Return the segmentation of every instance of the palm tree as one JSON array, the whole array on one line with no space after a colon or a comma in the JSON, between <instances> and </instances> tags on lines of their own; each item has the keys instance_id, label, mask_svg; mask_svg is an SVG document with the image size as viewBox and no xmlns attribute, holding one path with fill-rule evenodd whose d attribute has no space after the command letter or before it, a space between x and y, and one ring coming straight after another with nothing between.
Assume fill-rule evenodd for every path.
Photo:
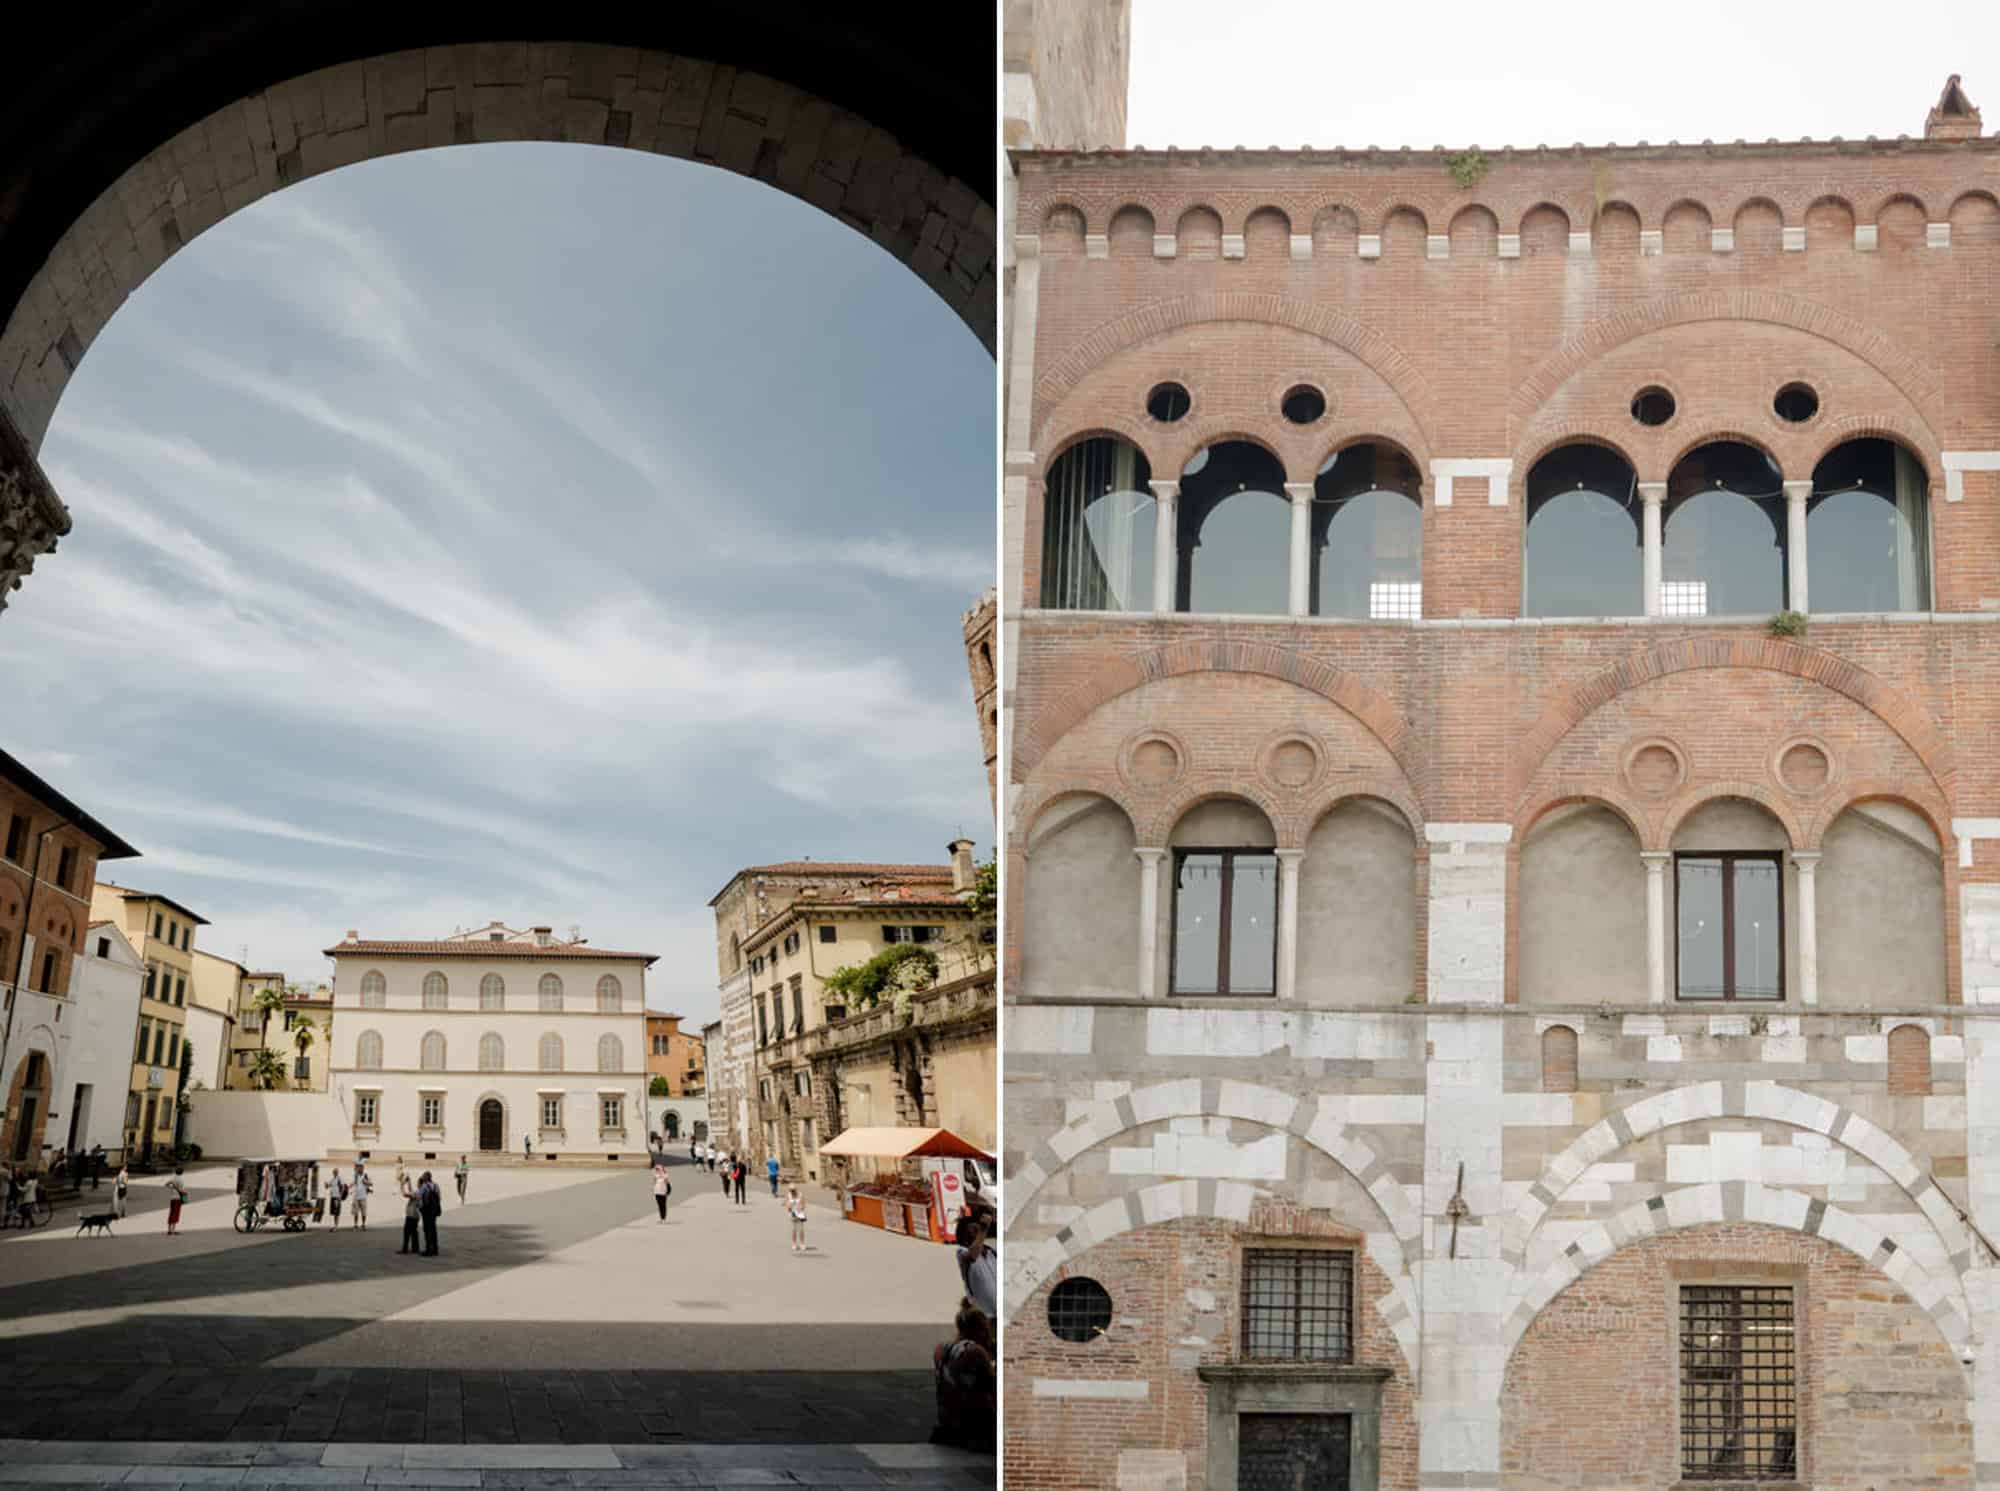
<instances>
[{"instance_id":1,"label":"palm tree","mask_svg":"<svg viewBox=\"0 0 2000 1491\"><path fill-rule=\"evenodd\" d=\"M297 1050L299 1061L304 1062L315 1038L315 1024L308 1018L300 1017L293 1033L293 1043Z\"/></svg>"},{"instance_id":2,"label":"palm tree","mask_svg":"<svg viewBox=\"0 0 2000 1491\"><path fill-rule=\"evenodd\" d=\"M285 1077L284 1065L276 1052L267 1047L256 1050L247 1069L252 1083L266 1091L283 1085Z\"/></svg>"}]
</instances>

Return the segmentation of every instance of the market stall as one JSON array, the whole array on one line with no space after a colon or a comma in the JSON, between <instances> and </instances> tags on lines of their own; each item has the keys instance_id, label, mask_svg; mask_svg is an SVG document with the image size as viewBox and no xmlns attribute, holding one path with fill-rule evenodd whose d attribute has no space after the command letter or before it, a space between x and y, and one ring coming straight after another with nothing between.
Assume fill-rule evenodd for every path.
<instances>
[{"instance_id":1,"label":"market stall","mask_svg":"<svg viewBox=\"0 0 2000 1491\"><path fill-rule=\"evenodd\" d=\"M820 1155L887 1162L889 1173L843 1187L842 1208L848 1220L942 1243L952 1242L965 1196L965 1160L991 1162L992 1155L942 1128L866 1127L848 1129L819 1148ZM900 1166L907 1160L921 1161L922 1183L903 1179Z\"/></svg>"}]
</instances>

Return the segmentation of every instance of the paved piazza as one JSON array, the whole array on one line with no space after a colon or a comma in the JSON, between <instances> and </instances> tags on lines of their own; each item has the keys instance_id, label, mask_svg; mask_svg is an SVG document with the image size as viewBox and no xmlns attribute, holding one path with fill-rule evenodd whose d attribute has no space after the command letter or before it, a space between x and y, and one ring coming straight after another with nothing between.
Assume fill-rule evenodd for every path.
<instances>
[{"instance_id":1,"label":"paved piazza","mask_svg":"<svg viewBox=\"0 0 2000 1491\"><path fill-rule=\"evenodd\" d=\"M742 1208L724 1200L718 1180L680 1160L667 1223L658 1222L647 1172L521 1167L474 1171L467 1206L447 1188L438 1259L400 1256L401 1208L378 1197L369 1229L234 1232L233 1166L194 1167L181 1236L165 1236L163 1176L135 1179L129 1216L110 1238L75 1236L77 1213L109 1208L109 1185L38 1232L0 1234L0 1440L43 1441L37 1454L18 1443L0 1452L0 1483L12 1467L68 1465L49 1441L103 1453L112 1441L236 1443L296 1447L533 1446L826 1447L819 1469L853 1476L804 1484L991 1484L991 1462L919 1448L934 1420L930 1350L947 1336L960 1289L951 1250L844 1222L830 1206L813 1207L809 1254L793 1256L781 1207L766 1191ZM389 1462L361 1468L399 1484L566 1484L607 1467L461 1466L434 1482ZM735 1461L721 1484L798 1484L808 1465L762 1467ZM626 1466L624 1484L710 1485L685 1458L665 1480L642 1481ZM853 1460L866 1446L906 1446L905 1463ZM266 1484L242 1457L237 1477L192 1476L203 1483ZM491 1477L518 1471L557 1479L514 1483Z\"/></svg>"}]
</instances>

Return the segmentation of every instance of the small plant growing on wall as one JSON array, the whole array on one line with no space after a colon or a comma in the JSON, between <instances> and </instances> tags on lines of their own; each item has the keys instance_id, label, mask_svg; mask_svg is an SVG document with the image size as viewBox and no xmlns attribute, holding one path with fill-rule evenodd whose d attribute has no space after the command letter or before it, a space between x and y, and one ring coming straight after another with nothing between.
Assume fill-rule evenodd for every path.
<instances>
[{"instance_id":1,"label":"small plant growing on wall","mask_svg":"<svg viewBox=\"0 0 2000 1491\"><path fill-rule=\"evenodd\" d=\"M1447 165L1454 182L1462 189L1469 189L1483 179L1490 169L1490 162L1476 146L1449 157Z\"/></svg>"},{"instance_id":2,"label":"small plant growing on wall","mask_svg":"<svg viewBox=\"0 0 2000 1491\"><path fill-rule=\"evenodd\" d=\"M1771 635L1781 637L1802 637L1807 633L1808 617L1803 613L1795 610L1787 609L1773 615L1768 622L1768 630Z\"/></svg>"}]
</instances>

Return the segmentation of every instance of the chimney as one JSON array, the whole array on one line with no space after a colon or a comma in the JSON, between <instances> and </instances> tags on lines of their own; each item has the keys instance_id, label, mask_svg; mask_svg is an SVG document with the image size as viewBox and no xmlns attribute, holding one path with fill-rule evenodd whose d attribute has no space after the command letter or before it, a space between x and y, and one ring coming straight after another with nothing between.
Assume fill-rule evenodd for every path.
<instances>
[{"instance_id":1,"label":"chimney","mask_svg":"<svg viewBox=\"0 0 2000 1491\"><path fill-rule=\"evenodd\" d=\"M972 889L978 876L973 856L973 841L961 838L951 842L948 846L952 867L952 883L954 892L964 892Z\"/></svg>"},{"instance_id":2,"label":"chimney","mask_svg":"<svg viewBox=\"0 0 2000 1491\"><path fill-rule=\"evenodd\" d=\"M357 929L348 929L344 940L350 943L359 941Z\"/></svg>"},{"instance_id":3,"label":"chimney","mask_svg":"<svg viewBox=\"0 0 2000 1491\"><path fill-rule=\"evenodd\" d=\"M1926 120L1925 135L1926 139L1954 139L1977 138L1982 134L1981 116L1963 92L1958 73L1949 77L1936 105L1931 110Z\"/></svg>"}]
</instances>

